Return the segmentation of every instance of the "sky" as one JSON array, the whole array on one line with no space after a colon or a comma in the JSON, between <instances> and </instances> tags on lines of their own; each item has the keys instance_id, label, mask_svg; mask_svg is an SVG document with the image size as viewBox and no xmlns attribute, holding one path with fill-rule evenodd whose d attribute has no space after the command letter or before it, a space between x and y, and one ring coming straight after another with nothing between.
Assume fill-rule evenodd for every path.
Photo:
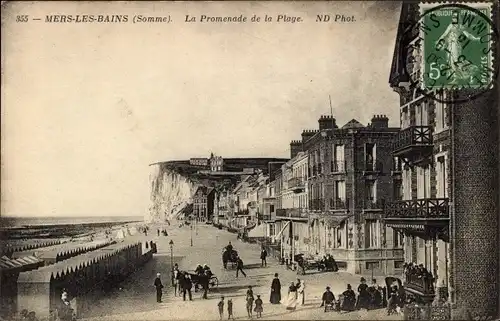
<instances>
[{"instance_id":1,"label":"sky","mask_svg":"<svg viewBox=\"0 0 500 321\"><path fill-rule=\"evenodd\" d=\"M330 114L329 94L337 124L342 125L354 118L367 125L373 114L386 114L394 126L399 126L398 95L387 85L400 9L398 2L240 2L178 2L170 3L134 2L82 3L20 2L8 4L2 15L2 132L1 213L10 216L74 216L143 215L149 205L149 164L154 162L207 156L212 152L223 157L289 157L289 141L300 138L301 129L316 129L319 115ZM124 15L171 16L171 23L44 23L47 14L120 14ZM237 24L184 22L186 14L196 16L269 16L275 19L278 14L303 17L303 23L253 23ZM342 14L356 17L352 23L314 22L317 14ZM17 15L28 15L42 21L16 22Z\"/></svg>"}]
</instances>

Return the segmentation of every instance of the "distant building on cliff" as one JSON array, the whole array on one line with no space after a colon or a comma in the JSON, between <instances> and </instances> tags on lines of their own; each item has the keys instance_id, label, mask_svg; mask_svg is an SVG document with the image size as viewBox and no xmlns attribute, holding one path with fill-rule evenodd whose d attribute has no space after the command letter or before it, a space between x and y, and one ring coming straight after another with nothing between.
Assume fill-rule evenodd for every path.
<instances>
[{"instance_id":1,"label":"distant building on cliff","mask_svg":"<svg viewBox=\"0 0 500 321\"><path fill-rule=\"evenodd\" d=\"M193 196L193 214L195 219L199 221L207 221L212 220L214 211L215 190L213 188L204 186L199 186Z\"/></svg>"},{"instance_id":2,"label":"distant building on cliff","mask_svg":"<svg viewBox=\"0 0 500 321\"><path fill-rule=\"evenodd\" d=\"M217 156L212 153L210 159L210 168L211 172L222 172L223 170L224 161L222 157L221 156Z\"/></svg>"},{"instance_id":3,"label":"distant building on cliff","mask_svg":"<svg viewBox=\"0 0 500 321\"><path fill-rule=\"evenodd\" d=\"M205 158L190 158L189 163L191 164L189 165L195 166L208 167L209 161L209 159Z\"/></svg>"}]
</instances>

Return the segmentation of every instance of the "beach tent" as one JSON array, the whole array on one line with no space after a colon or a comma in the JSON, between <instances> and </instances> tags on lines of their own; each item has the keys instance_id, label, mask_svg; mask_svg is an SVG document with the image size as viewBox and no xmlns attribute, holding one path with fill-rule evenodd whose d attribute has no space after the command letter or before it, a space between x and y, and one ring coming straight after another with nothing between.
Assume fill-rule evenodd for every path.
<instances>
[{"instance_id":1,"label":"beach tent","mask_svg":"<svg viewBox=\"0 0 500 321\"><path fill-rule=\"evenodd\" d=\"M138 233L136 232L138 232L136 227L134 226L135 227L131 227L129 230L130 235L134 235Z\"/></svg>"},{"instance_id":2,"label":"beach tent","mask_svg":"<svg viewBox=\"0 0 500 321\"><path fill-rule=\"evenodd\" d=\"M125 234L123 230L121 229L117 231L116 238L119 239L123 239L125 238Z\"/></svg>"}]
</instances>

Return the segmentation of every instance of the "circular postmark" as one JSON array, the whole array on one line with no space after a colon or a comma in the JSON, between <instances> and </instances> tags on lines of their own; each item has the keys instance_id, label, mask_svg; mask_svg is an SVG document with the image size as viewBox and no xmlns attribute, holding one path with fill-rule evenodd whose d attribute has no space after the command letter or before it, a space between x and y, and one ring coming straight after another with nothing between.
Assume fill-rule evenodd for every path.
<instances>
[{"instance_id":1,"label":"circular postmark","mask_svg":"<svg viewBox=\"0 0 500 321\"><path fill-rule=\"evenodd\" d=\"M492 21L492 3L450 4L428 3L420 4L420 14L416 22L407 29L402 38L404 48L403 57L403 67L409 78L409 86L416 91L416 95L422 95L443 103L452 102L457 103L473 100L491 89L497 79L499 62L494 60L494 53L498 53L497 45L499 37L498 31ZM454 94L444 96L444 92Z\"/></svg>"}]
</instances>

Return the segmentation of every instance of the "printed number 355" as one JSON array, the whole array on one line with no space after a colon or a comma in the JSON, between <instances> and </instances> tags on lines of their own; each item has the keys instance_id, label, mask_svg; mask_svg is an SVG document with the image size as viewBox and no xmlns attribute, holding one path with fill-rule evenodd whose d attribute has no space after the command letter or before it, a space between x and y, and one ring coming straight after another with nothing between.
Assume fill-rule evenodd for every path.
<instances>
[{"instance_id":1,"label":"printed number 355","mask_svg":"<svg viewBox=\"0 0 500 321\"><path fill-rule=\"evenodd\" d=\"M16 17L16 22L28 22L29 18L28 20L28 15L19 15L17 16Z\"/></svg>"}]
</instances>

